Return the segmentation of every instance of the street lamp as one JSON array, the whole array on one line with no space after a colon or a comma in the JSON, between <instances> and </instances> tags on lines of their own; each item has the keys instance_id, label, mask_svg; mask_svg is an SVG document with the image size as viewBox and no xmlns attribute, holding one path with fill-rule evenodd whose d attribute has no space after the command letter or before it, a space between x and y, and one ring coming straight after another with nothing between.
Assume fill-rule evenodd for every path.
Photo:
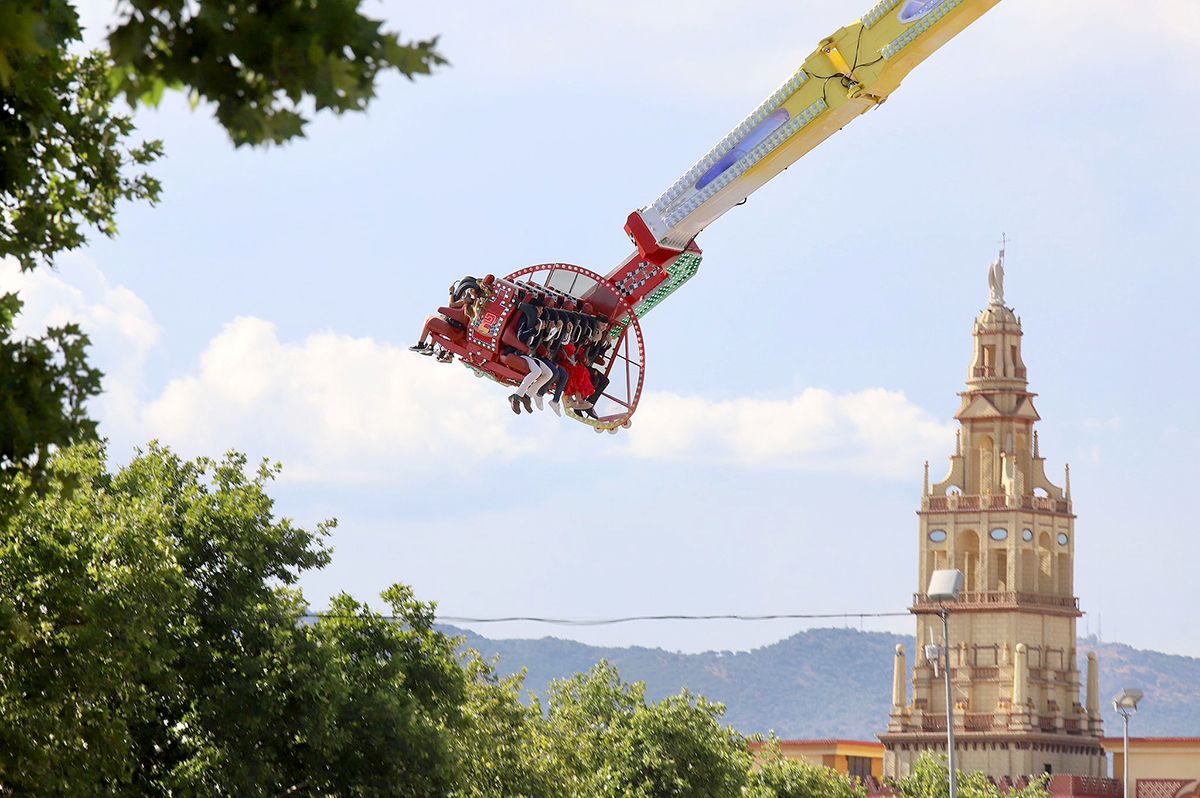
<instances>
[{"instance_id":1,"label":"street lamp","mask_svg":"<svg viewBox=\"0 0 1200 798\"><path fill-rule=\"evenodd\" d=\"M1143 692L1135 688L1123 688L1113 699L1114 709L1122 716L1124 729L1123 738L1123 793L1125 798L1129 798L1130 770L1129 720L1137 711L1137 705L1143 697Z\"/></svg>"},{"instance_id":2,"label":"street lamp","mask_svg":"<svg viewBox=\"0 0 1200 798\"><path fill-rule=\"evenodd\" d=\"M962 591L964 579L962 572L956 569L934 570L926 593L929 600L940 604L939 611L943 626L943 652L944 656L943 671L946 701L946 714L949 780L949 798L957 798L957 781L953 710L954 710L950 667L948 609L946 602L957 602ZM927 645L926 652L927 659L931 649Z\"/></svg>"}]
</instances>

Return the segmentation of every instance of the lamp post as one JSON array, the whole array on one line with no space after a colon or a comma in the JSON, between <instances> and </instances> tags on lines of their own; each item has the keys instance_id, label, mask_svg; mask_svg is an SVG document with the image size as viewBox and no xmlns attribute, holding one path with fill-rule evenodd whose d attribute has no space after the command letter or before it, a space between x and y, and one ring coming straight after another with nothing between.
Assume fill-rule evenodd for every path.
<instances>
[{"instance_id":1,"label":"lamp post","mask_svg":"<svg viewBox=\"0 0 1200 798\"><path fill-rule=\"evenodd\" d=\"M1137 711L1137 705L1143 697L1143 692L1135 688L1123 688L1113 699L1113 707L1123 718L1123 792L1124 798L1129 798L1130 769L1129 720Z\"/></svg>"},{"instance_id":2,"label":"lamp post","mask_svg":"<svg viewBox=\"0 0 1200 798\"><path fill-rule=\"evenodd\" d=\"M964 579L962 572L956 569L935 570L931 577L927 592L928 600L940 603L939 611L943 627L943 671L946 701L946 714L949 788L949 798L957 798L957 773L954 728L954 709L949 650L949 611L946 602L957 602L962 591Z\"/></svg>"}]
</instances>

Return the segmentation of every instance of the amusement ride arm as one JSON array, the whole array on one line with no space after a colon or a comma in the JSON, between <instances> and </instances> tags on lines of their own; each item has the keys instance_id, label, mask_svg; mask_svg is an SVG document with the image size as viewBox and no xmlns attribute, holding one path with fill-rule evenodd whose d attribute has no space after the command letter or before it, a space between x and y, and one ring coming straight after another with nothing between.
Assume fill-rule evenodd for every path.
<instances>
[{"instance_id":1,"label":"amusement ride arm","mask_svg":"<svg viewBox=\"0 0 1200 798\"><path fill-rule=\"evenodd\" d=\"M701 255L693 240L705 227L859 115L883 103L916 66L1000 1L996 0L881 0L859 20L824 39L787 81L656 200L630 214L625 229L638 249L607 276L638 316L643 316L696 273Z\"/></svg>"}]
</instances>

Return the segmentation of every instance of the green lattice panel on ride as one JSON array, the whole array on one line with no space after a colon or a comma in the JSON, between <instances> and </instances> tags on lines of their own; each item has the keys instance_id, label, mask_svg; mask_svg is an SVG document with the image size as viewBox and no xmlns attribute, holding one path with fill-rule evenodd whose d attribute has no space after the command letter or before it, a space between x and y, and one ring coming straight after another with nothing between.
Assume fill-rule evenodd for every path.
<instances>
[{"instance_id":1,"label":"green lattice panel on ride","mask_svg":"<svg viewBox=\"0 0 1200 798\"><path fill-rule=\"evenodd\" d=\"M677 257L672 265L670 278L647 295L634 309L634 313L639 319L643 318L651 311L677 290L697 273L701 262L701 255L691 252L686 252ZM626 323L617 323L610 331L610 337L615 340L619 339L626 327Z\"/></svg>"}]
</instances>

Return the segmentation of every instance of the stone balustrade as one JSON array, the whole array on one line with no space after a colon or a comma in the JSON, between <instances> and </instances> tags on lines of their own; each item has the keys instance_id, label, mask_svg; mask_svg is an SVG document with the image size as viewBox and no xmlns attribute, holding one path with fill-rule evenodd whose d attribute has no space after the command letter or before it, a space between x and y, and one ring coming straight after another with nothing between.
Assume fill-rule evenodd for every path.
<instances>
[{"instance_id":1,"label":"stone balustrade","mask_svg":"<svg viewBox=\"0 0 1200 798\"><path fill-rule=\"evenodd\" d=\"M1079 602L1077 597L1013 591L962 592L958 601L947 605L951 610L976 609L983 607L1016 606L1030 606L1078 610ZM933 608L940 608L943 603L930 600L926 593L914 593L912 609Z\"/></svg>"},{"instance_id":2,"label":"stone balustrade","mask_svg":"<svg viewBox=\"0 0 1200 798\"><path fill-rule=\"evenodd\" d=\"M1071 500L1050 497L1028 496L950 494L943 496L922 496L922 512L959 512L1018 509L1066 514L1071 514Z\"/></svg>"}]
</instances>

